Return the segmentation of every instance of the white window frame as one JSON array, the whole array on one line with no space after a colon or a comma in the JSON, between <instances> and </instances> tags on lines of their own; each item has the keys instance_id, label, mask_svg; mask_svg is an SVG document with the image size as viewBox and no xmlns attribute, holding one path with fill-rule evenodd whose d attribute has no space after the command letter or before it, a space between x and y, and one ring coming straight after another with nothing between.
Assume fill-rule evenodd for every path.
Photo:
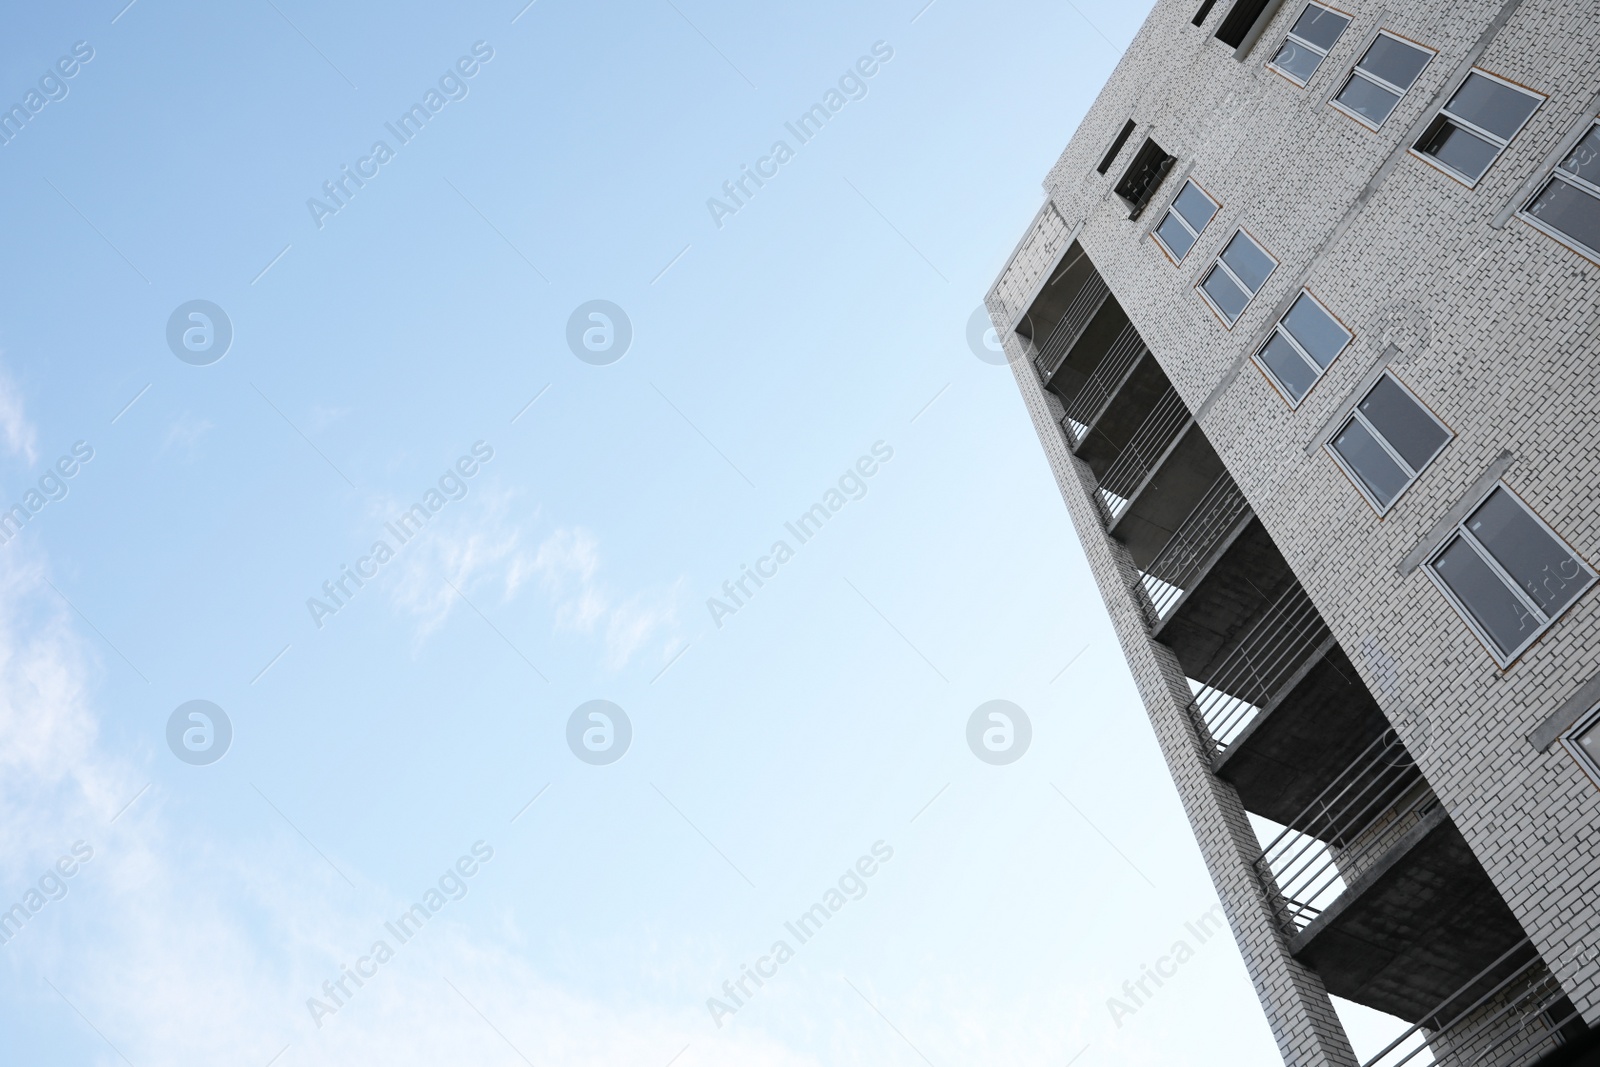
<instances>
[{"instance_id":1,"label":"white window frame","mask_svg":"<svg viewBox=\"0 0 1600 1067\"><path fill-rule=\"evenodd\" d=\"M1292 29L1286 34L1284 43L1292 42L1299 47L1319 56L1318 62L1307 78L1303 81L1287 70L1279 66L1271 58L1265 62L1267 67L1301 88L1305 87L1321 68L1322 64L1327 58L1331 49L1327 50L1293 33ZM1346 24L1334 41L1335 45L1354 20L1350 14L1322 3L1312 1L1302 11L1301 15L1296 17L1296 24L1303 17L1305 10L1314 7L1345 18ZM1274 59L1282 47L1282 42L1278 50L1273 53Z\"/></svg>"},{"instance_id":2,"label":"white window frame","mask_svg":"<svg viewBox=\"0 0 1600 1067\"><path fill-rule=\"evenodd\" d=\"M1413 154L1469 187L1474 187L1485 177L1509 145L1550 97L1473 66L1469 72L1498 83L1520 94L1536 100L1537 104L1509 138L1503 138L1451 112L1448 99L1424 128L1421 136L1411 149ZM1478 178L1472 178L1454 169L1437 157L1421 150L1418 146L1430 135L1436 122L1440 117L1496 146L1496 152ZM1451 100L1465 84L1466 78L1451 95Z\"/></svg>"},{"instance_id":3,"label":"white window frame","mask_svg":"<svg viewBox=\"0 0 1600 1067\"><path fill-rule=\"evenodd\" d=\"M1375 132L1381 129L1400 107L1411 90L1421 78L1438 54L1436 50L1386 30L1380 30L1352 66L1349 73L1329 100L1330 105L1366 128ZM1359 65L1376 43L1378 37L1387 37L1400 43L1426 53L1428 58L1409 87L1403 88L1369 72L1360 69ZM1398 96L1394 106L1382 122L1375 125L1364 116L1339 102L1338 96L1343 93L1353 79L1359 77Z\"/></svg>"},{"instance_id":4,"label":"white window frame","mask_svg":"<svg viewBox=\"0 0 1600 1067\"><path fill-rule=\"evenodd\" d=\"M1597 580L1596 573L1548 523L1503 482L1498 481L1475 501L1462 518L1428 558L1424 566L1429 578L1461 617L1501 669L1507 669L1590 591ZM1557 543L1567 549L1570 557L1589 578L1557 615L1549 616L1528 596L1517 582L1467 528L1467 521L1495 491L1501 489ZM1434 563L1459 539L1468 545L1521 603L1527 615L1538 623L1534 631L1512 650L1502 653L1497 642L1484 630L1468 607L1458 599L1448 585L1435 571Z\"/></svg>"},{"instance_id":5,"label":"white window frame","mask_svg":"<svg viewBox=\"0 0 1600 1067\"><path fill-rule=\"evenodd\" d=\"M1169 247L1160 237L1158 232L1168 216L1175 218L1183 228L1193 236L1194 242L1189 248L1190 253L1199 244L1199 239L1220 211L1222 205L1193 178L1189 176L1173 197L1162 217L1150 231L1152 237L1160 247L1176 265L1181 265L1189 253L1180 256ZM1185 189L1191 185L1214 206L1212 217L1200 231L1195 231L1188 221L1175 208L1176 201Z\"/></svg>"},{"instance_id":6,"label":"white window frame","mask_svg":"<svg viewBox=\"0 0 1600 1067\"><path fill-rule=\"evenodd\" d=\"M1253 358L1257 366L1263 371L1278 390L1291 409L1296 409L1310 394L1325 373L1349 347L1354 339L1354 333L1318 299L1308 289L1302 288L1301 292L1277 322L1272 333L1260 347ZM1324 368L1303 347L1292 335L1284 324L1284 320L1301 297L1307 297L1344 330L1349 336L1346 342L1329 361L1328 367ZM1274 337L1281 335L1314 372L1313 380L1299 400L1294 399L1291 391L1277 376L1262 358L1261 354Z\"/></svg>"},{"instance_id":7,"label":"white window frame","mask_svg":"<svg viewBox=\"0 0 1600 1067\"><path fill-rule=\"evenodd\" d=\"M1571 173L1561 166L1594 127L1600 126L1600 115L1591 118L1573 147L1563 154L1544 181L1540 182L1534 193L1517 213L1517 217L1566 246L1594 261L1600 262L1600 249L1590 248L1578 239L1544 222L1532 214L1530 209L1534 202L1547 191L1553 181L1563 181L1600 202L1600 186ZM1600 212L1600 203L1596 203L1596 210Z\"/></svg>"},{"instance_id":8,"label":"white window frame","mask_svg":"<svg viewBox=\"0 0 1600 1067\"><path fill-rule=\"evenodd\" d=\"M1600 788L1600 766L1579 745L1578 738L1589 730L1600 727L1600 704L1587 713L1570 729L1561 738L1562 744L1591 779Z\"/></svg>"},{"instance_id":9,"label":"white window frame","mask_svg":"<svg viewBox=\"0 0 1600 1067\"><path fill-rule=\"evenodd\" d=\"M1280 261L1241 226L1223 244L1210 267L1203 271L1195 284L1195 288L1207 305L1219 318L1229 330L1233 330L1280 265ZM1243 236L1274 264L1258 289L1253 290L1222 260L1222 255L1235 238ZM1216 269L1221 269L1242 290L1248 293L1249 297L1236 318L1231 321L1205 290L1204 283Z\"/></svg>"},{"instance_id":10,"label":"white window frame","mask_svg":"<svg viewBox=\"0 0 1600 1067\"><path fill-rule=\"evenodd\" d=\"M1345 473L1361 495L1381 518L1388 514L1423 473L1454 440L1455 434L1408 386L1392 373L1385 369L1361 395L1346 418L1339 421L1337 429L1328 437L1324 447L1338 467ZM1420 410L1447 434L1446 439L1420 468L1414 468L1387 440L1380 430L1359 411L1360 403L1375 389L1383 378L1387 378L1415 402ZM1407 480L1389 503L1385 504L1377 500L1367 488L1361 478L1339 453L1333 443L1351 421L1359 421L1403 472L1408 474ZM1451 540L1448 536L1429 560L1429 564ZM1476 510L1476 503L1468 515ZM1487 498L1487 493L1478 503Z\"/></svg>"}]
</instances>

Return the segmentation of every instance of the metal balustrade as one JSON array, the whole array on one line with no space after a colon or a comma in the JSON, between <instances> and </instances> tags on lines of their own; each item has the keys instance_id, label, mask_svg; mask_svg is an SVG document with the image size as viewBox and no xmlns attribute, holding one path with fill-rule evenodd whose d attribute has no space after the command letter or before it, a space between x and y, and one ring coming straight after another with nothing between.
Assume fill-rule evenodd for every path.
<instances>
[{"instance_id":1,"label":"metal balustrade","mask_svg":"<svg viewBox=\"0 0 1600 1067\"><path fill-rule=\"evenodd\" d=\"M1109 294L1109 288L1098 273L1092 273L1072 300L1059 322L1042 345L1035 359L1035 365L1043 381L1048 382L1065 360L1072 347Z\"/></svg>"},{"instance_id":2,"label":"metal balustrade","mask_svg":"<svg viewBox=\"0 0 1600 1067\"><path fill-rule=\"evenodd\" d=\"M1198 684L1190 711L1204 737L1208 737L1220 756L1279 690L1332 634L1301 585L1296 582L1282 595L1227 656L1206 684Z\"/></svg>"},{"instance_id":3,"label":"metal balustrade","mask_svg":"<svg viewBox=\"0 0 1600 1067\"><path fill-rule=\"evenodd\" d=\"M1391 727L1377 738L1263 850L1255 865L1285 933L1292 936L1309 925L1394 842L1438 803L1409 753Z\"/></svg>"},{"instance_id":4,"label":"metal balustrade","mask_svg":"<svg viewBox=\"0 0 1600 1067\"><path fill-rule=\"evenodd\" d=\"M1441 1067L1520 1067L1535 1062L1564 1041L1559 1032L1574 1025L1583 1026L1581 1017L1529 940L1524 939L1479 973L1362 1067L1402 1067L1415 1061L1417 1067L1430 1063ZM1473 993L1507 967L1514 969L1474 998Z\"/></svg>"},{"instance_id":5,"label":"metal balustrade","mask_svg":"<svg viewBox=\"0 0 1600 1067\"><path fill-rule=\"evenodd\" d=\"M1190 587L1217 546L1239 523L1240 518L1250 511L1248 503L1230 475L1224 472L1202 497L1165 546L1141 573L1141 586L1157 623L1167 615Z\"/></svg>"},{"instance_id":6,"label":"metal balustrade","mask_svg":"<svg viewBox=\"0 0 1600 1067\"><path fill-rule=\"evenodd\" d=\"M1099 418L1131 369L1148 350L1136 329L1129 323L1118 335L1093 372L1068 403L1061 424L1074 448L1082 444L1083 437Z\"/></svg>"},{"instance_id":7,"label":"metal balustrade","mask_svg":"<svg viewBox=\"0 0 1600 1067\"><path fill-rule=\"evenodd\" d=\"M1097 497L1109 527L1126 509L1136 491L1179 435L1189 424L1191 416L1178 393L1169 385L1138 429L1099 481Z\"/></svg>"}]
</instances>

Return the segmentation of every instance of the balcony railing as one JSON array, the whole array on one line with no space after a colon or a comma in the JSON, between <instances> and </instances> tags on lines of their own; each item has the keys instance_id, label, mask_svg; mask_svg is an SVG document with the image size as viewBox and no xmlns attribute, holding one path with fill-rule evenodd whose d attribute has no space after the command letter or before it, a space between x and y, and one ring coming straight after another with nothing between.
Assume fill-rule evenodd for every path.
<instances>
[{"instance_id":1,"label":"balcony railing","mask_svg":"<svg viewBox=\"0 0 1600 1067\"><path fill-rule=\"evenodd\" d=\"M1057 371L1091 319L1109 294L1109 288L1098 273L1091 273L1039 350L1034 362L1042 380L1048 382Z\"/></svg>"},{"instance_id":2,"label":"balcony railing","mask_svg":"<svg viewBox=\"0 0 1600 1067\"><path fill-rule=\"evenodd\" d=\"M1157 401L1146 418L1100 480L1097 496L1108 526L1116 520L1128 506L1132 497L1171 445L1190 422L1190 413L1178 393L1169 385L1166 391Z\"/></svg>"},{"instance_id":3,"label":"balcony railing","mask_svg":"<svg viewBox=\"0 0 1600 1067\"><path fill-rule=\"evenodd\" d=\"M1224 472L1206 492L1166 545L1142 572L1141 583L1154 626L1168 614L1194 582L1216 548L1250 510L1247 501L1230 475Z\"/></svg>"},{"instance_id":4,"label":"balcony railing","mask_svg":"<svg viewBox=\"0 0 1600 1067\"><path fill-rule=\"evenodd\" d=\"M1263 850L1255 865L1269 898L1273 900L1281 927L1290 937L1309 925L1375 860L1438 803L1419 770L1392 728L1383 733Z\"/></svg>"},{"instance_id":5,"label":"balcony railing","mask_svg":"<svg viewBox=\"0 0 1600 1067\"><path fill-rule=\"evenodd\" d=\"M1223 753L1309 658L1332 634L1302 587L1296 582L1288 589L1227 656L1207 683L1198 685L1190 711L1203 735L1209 738L1217 755Z\"/></svg>"},{"instance_id":6,"label":"balcony railing","mask_svg":"<svg viewBox=\"0 0 1600 1067\"><path fill-rule=\"evenodd\" d=\"M1118 335L1091 375L1068 403L1061 424L1074 448L1081 446L1083 437L1098 419L1134 365L1148 350L1136 329L1129 323Z\"/></svg>"},{"instance_id":7,"label":"balcony railing","mask_svg":"<svg viewBox=\"0 0 1600 1067\"><path fill-rule=\"evenodd\" d=\"M1501 956L1362 1067L1404 1067L1409 1064L1443 1067L1521 1067L1534 1062L1564 1042L1562 1032L1571 1028L1583 1029L1583 1020L1529 940L1525 939ZM1510 967L1509 973L1480 993L1476 992Z\"/></svg>"}]
</instances>

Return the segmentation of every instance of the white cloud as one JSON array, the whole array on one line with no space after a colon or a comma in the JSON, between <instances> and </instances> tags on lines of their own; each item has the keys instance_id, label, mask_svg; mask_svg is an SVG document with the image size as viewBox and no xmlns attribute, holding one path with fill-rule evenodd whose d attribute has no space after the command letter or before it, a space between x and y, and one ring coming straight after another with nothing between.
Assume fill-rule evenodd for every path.
<instances>
[{"instance_id":1,"label":"white cloud","mask_svg":"<svg viewBox=\"0 0 1600 1067\"><path fill-rule=\"evenodd\" d=\"M23 456L30 465L37 459L36 430L26 417L20 392L7 374L0 370L0 437L10 454Z\"/></svg>"}]
</instances>

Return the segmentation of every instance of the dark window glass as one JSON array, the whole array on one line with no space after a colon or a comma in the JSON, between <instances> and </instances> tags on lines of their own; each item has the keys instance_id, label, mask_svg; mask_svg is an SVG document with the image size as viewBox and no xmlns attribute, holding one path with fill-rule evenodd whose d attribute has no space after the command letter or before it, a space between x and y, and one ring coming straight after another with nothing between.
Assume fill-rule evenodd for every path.
<instances>
[{"instance_id":1,"label":"dark window glass","mask_svg":"<svg viewBox=\"0 0 1600 1067\"><path fill-rule=\"evenodd\" d=\"M1275 265L1271 258L1243 233L1234 235L1220 257L1250 290L1251 295L1259 291Z\"/></svg>"},{"instance_id":2,"label":"dark window glass","mask_svg":"<svg viewBox=\"0 0 1600 1067\"><path fill-rule=\"evenodd\" d=\"M1434 157L1447 166L1474 182L1483 176L1499 152L1499 147L1471 132L1463 129L1441 116L1434 123L1417 147L1420 152Z\"/></svg>"},{"instance_id":3,"label":"dark window glass","mask_svg":"<svg viewBox=\"0 0 1600 1067\"><path fill-rule=\"evenodd\" d=\"M1387 376L1382 376L1359 405L1359 409L1395 451L1399 453L1414 470L1420 472L1444 446L1449 441L1449 434L1401 387Z\"/></svg>"},{"instance_id":4,"label":"dark window glass","mask_svg":"<svg viewBox=\"0 0 1600 1067\"><path fill-rule=\"evenodd\" d=\"M1530 215L1592 250L1600 251L1600 199L1562 180L1552 179L1530 205L1528 210Z\"/></svg>"},{"instance_id":5,"label":"dark window glass","mask_svg":"<svg viewBox=\"0 0 1600 1067\"><path fill-rule=\"evenodd\" d=\"M1156 232L1162 241L1173 255L1180 260L1184 258L1196 241L1173 214L1169 214L1157 228Z\"/></svg>"},{"instance_id":6,"label":"dark window glass","mask_svg":"<svg viewBox=\"0 0 1600 1067\"><path fill-rule=\"evenodd\" d=\"M1217 29L1215 36L1230 47L1236 48L1240 47L1268 6L1268 0L1236 0L1232 8Z\"/></svg>"},{"instance_id":7,"label":"dark window glass","mask_svg":"<svg viewBox=\"0 0 1600 1067\"><path fill-rule=\"evenodd\" d=\"M1189 224L1196 233L1202 232L1217 210L1215 204L1190 182L1186 184L1175 200L1173 207Z\"/></svg>"},{"instance_id":8,"label":"dark window glass","mask_svg":"<svg viewBox=\"0 0 1600 1067\"><path fill-rule=\"evenodd\" d=\"M1600 124L1591 127L1561 166L1565 170L1588 181L1592 184L1600 185Z\"/></svg>"},{"instance_id":9,"label":"dark window glass","mask_svg":"<svg viewBox=\"0 0 1600 1067\"><path fill-rule=\"evenodd\" d=\"M1351 420L1332 441L1331 446L1379 504L1386 507L1396 499L1409 482L1410 478L1359 421Z\"/></svg>"},{"instance_id":10,"label":"dark window glass","mask_svg":"<svg viewBox=\"0 0 1600 1067\"><path fill-rule=\"evenodd\" d=\"M1316 380L1317 373L1281 334L1275 331L1271 339L1260 353L1260 359L1270 370L1279 383L1297 402L1304 397Z\"/></svg>"},{"instance_id":11,"label":"dark window glass","mask_svg":"<svg viewBox=\"0 0 1600 1067\"><path fill-rule=\"evenodd\" d=\"M1504 654L1508 656L1534 633L1540 623L1493 572L1473 548L1458 535L1430 566Z\"/></svg>"},{"instance_id":12,"label":"dark window glass","mask_svg":"<svg viewBox=\"0 0 1600 1067\"><path fill-rule=\"evenodd\" d=\"M1399 96L1359 76L1353 76L1336 98L1341 105L1366 119L1374 125L1381 125L1399 102Z\"/></svg>"},{"instance_id":13,"label":"dark window glass","mask_svg":"<svg viewBox=\"0 0 1600 1067\"><path fill-rule=\"evenodd\" d=\"M1600 721L1576 738L1579 747L1596 766L1600 766Z\"/></svg>"},{"instance_id":14,"label":"dark window glass","mask_svg":"<svg viewBox=\"0 0 1600 1067\"><path fill-rule=\"evenodd\" d=\"M1356 67L1361 70L1371 73L1404 91L1410 88L1432 56L1426 51L1391 37L1379 35Z\"/></svg>"},{"instance_id":15,"label":"dark window glass","mask_svg":"<svg viewBox=\"0 0 1600 1067\"><path fill-rule=\"evenodd\" d=\"M1591 580L1589 571L1504 489L1496 489L1467 521L1466 526L1547 616L1555 617L1586 588Z\"/></svg>"},{"instance_id":16,"label":"dark window glass","mask_svg":"<svg viewBox=\"0 0 1600 1067\"><path fill-rule=\"evenodd\" d=\"M1512 138L1539 105L1540 101L1534 97L1476 73L1471 73L1454 95L1446 108L1450 113L1508 141Z\"/></svg>"},{"instance_id":17,"label":"dark window glass","mask_svg":"<svg viewBox=\"0 0 1600 1067\"><path fill-rule=\"evenodd\" d=\"M1301 294L1284 318L1284 326L1294 338L1324 370L1350 341L1351 335L1310 297Z\"/></svg>"},{"instance_id":18,"label":"dark window glass","mask_svg":"<svg viewBox=\"0 0 1600 1067\"><path fill-rule=\"evenodd\" d=\"M1273 65L1281 69L1302 83L1307 82L1320 64L1324 56L1292 40L1286 40L1272 60Z\"/></svg>"},{"instance_id":19,"label":"dark window glass","mask_svg":"<svg viewBox=\"0 0 1600 1067\"><path fill-rule=\"evenodd\" d=\"M1311 4L1301 15L1290 32L1299 37L1327 51L1331 48L1348 24L1350 19L1335 12Z\"/></svg>"},{"instance_id":20,"label":"dark window glass","mask_svg":"<svg viewBox=\"0 0 1600 1067\"><path fill-rule=\"evenodd\" d=\"M1245 292L1219 268L1213 267L1203 282L1202 287L1230 324L1236 321L1251 298L1251 294Z\"/></svg>"},{"instance_id":21,"label":"dark window glass","mask_svg":"<svg viewBox=\"0 0 1600 1067\"><path fill-rule=\"evenodd\" d=\"M1097 174L1106 174L1123 148L1136 127L1135 122L1129 118L1114 140L1097 168Z\"/></svg>"}]
</instances>

